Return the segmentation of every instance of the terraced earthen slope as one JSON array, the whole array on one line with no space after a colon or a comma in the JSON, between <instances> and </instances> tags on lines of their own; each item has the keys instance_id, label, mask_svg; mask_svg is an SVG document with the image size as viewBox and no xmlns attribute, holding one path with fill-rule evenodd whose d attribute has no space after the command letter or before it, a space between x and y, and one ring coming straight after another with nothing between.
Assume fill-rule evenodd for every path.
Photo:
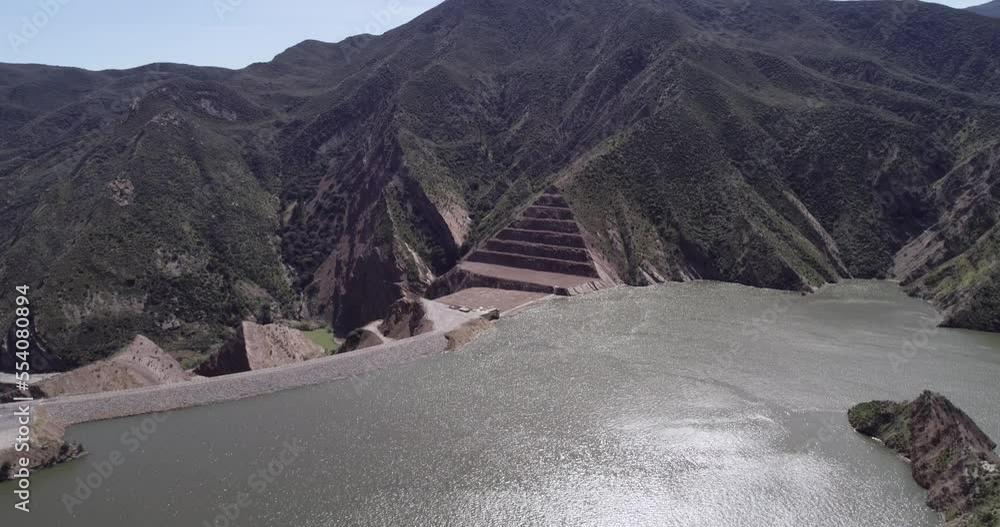
<instances>
[{"instance_id":1,"label":"terraced earthen slope","mask_svg":"<svg viewBox=\"0 0 1000 527\"><path fill-rule=\"evenodd\" d=\"M607 287L596 267L571 209L555 186L548 189L512 223L471 253L429 291L432 297L450 294L463 289L478 287L567 295L579 294Z\"/></svg>"}]
</instances>

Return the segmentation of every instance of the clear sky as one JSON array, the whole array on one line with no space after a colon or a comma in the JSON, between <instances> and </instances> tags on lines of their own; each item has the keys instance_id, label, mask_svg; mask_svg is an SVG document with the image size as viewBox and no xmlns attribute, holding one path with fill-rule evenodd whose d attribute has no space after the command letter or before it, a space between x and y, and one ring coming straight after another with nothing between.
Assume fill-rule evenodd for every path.
<instances>
[{"instance_id":1,"label":"clear sky","mask_svg":"<svg viewBox=\"0 0 1000 527\"><path fill-rule=\"evenodd\" d=\"M404 23L437 4L442 0L0 0L0 62L54 64L94 69L127 68L155 62L168 62L240 68L254 62L267 61L288 47L307 39L336 42L354 34L367 33L379 34ZM987 0L939 0L945 4L960 8L983 3Z\"/></svg>"},{"instance_id":2,"label":"clear sky","mask_svg":"<svg viewBox=\"0 0 1000 527\"><path fill-rule=\"evenodd\" d=\"M53 64L91 69L128 68L155 62L169 62L237 68L268 60L289 47L307 39L337 42L349 36L364 33L379 34L407 22L437 4L442 0L0 0L0 62Z\"/></svg>"}]
</instances>

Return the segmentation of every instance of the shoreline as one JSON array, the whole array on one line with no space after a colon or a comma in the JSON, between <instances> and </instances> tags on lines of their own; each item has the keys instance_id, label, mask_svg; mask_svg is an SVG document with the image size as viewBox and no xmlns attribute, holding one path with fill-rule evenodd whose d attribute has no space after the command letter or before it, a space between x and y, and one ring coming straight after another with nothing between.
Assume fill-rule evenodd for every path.
<instances>
[{"instance_id":1,"label":"shoreline","mask_svg":"<svg viewBox=\"0 0 1000 527\"><path fill-rule=\"evenodd\" d=\"M34 408L43 410L56 422L65 428L85 423L179 410L235 401L369 375L387 368L410 363L426 356L452 352L465 346L469 341L463 340L455 347L450 338L457 328L447 327L432 332L355 351L293 364L217 377L201 377L187 382L108 392L35 400ZM12 452L17 426L14 417L15 403L0 404L0 458ZM501 314L504 318L521 314L561 296L547 295L512 307ZM835 284L825 284L811 294L817 293ZM924 300L908 294L911 299ZM471 333L474 340L479 332ZM936 306L928 304L937 312ZM472 316L469 320L480 318Z\"/></svg>"},{"instance_id":2,"label":"shoreline","mask_svg":"<svg viewBox=\"0 0 1000 527\"><path fill-rule=\"evenodd\" d=\"M279 367L218 377L203 377L186 382L126 390L36 400L31 403L33 415L43 415L58 433L46 438L48 442L57 444L56 449L40 447L38 459L32 458L30 469L36 471L69 459L60 458L58 454L65 445L65 432L72 426L93 422L175 411L230 402L349 379L361 378L395 366L411 363L424 357L449 352L448 331L438 331L357 351ZM0 466L6 462L12 466L21 455L14 450L18 426L14 415L18 403L8 403L0 406ZM0 481L4 481L6 474L0 474ZM67 445L72 449L79 445Z\"/></svg>"},{"instance_id":3,"label":"shoreline","mask_svg":"<svg viewBox=\"0 0 1000 527\"><path fill-rule=\"evenodd\" d=\"M448 342L445 331L438 331L357 351L268 369L252 371L217 377L203 377L186 382L126 390L36 400L34 408L44 408L51 417L66 427L84 423L177 410L233 401L367 375L390 367L409 363L422 357L446 352ZM16 407L15 403L0 405L0 434L10 430L7 415Z\"/></svg>"},{"instance_id":4,"label":"shoreline","mask_svg":"<svg viewBox=\"0 0 1000 527\"><path fill-rule=\"evenodd\" d=\"M115 391L36 400L35 405L44 408L61 424L67 427L83 423L204 406L249 398L356 377L393 366L409 363L423 356L451 352L447 335L457 328L458 324L447 324L445 328L401 340L391 341L369 348L293 364L217 377L202 377L186 382ZM15 408L15 403L0 404L0 446L0 454L9 450L7 436L16 430L11 410ZM560 296L546 295L513 307L502 313L503 318L514 316L544 304ZM837 283L828 283L815 290L814 294ZM922 300L937 311L936 306L918 297L908 294L912 298ZM620 283L617 287L631 287ZM479 318L471 316L466 321ZM893 280L872 280L890 282Z\"/></svg>"},{"instance_id":5,"label":"shoreline","mask_svg":"<svg viewBox=\"0 0 1000 527\"><path fill-rule=\"evenodd\" d=\"M479 316L442 311L433 314L432 318L442 329L400 340L386 342L380 345L355 351L272 368L215 377L200 377L187 382L36 400L32 404L34 412L43 412L63 429L86 423L181 410L230 402L349 379L362 378L388 368L408 364L424 357L456 351L451 342L453 333L463 329L468 322L480 320ZM7 403L0 406L0 459L13 453L17 425L14 415L17 403ZM516 306L504 312L503 317L513 316L540 305L554 297L549 295ZM467 344L469 340L463 340L458 349ZM473 331L472 339L480 332Z\"/></svg>"},{"instance_id":6,"label":"shoreline","mask_svg":"<svg viewBox=\"0 0 1000 527\"><path fill-rule=\"evenodd\" d=\"M264 369L213 377L198 377L186 382L152 386L123 390L39 399L34 402L36 407L43 407L60 423L67 426L96 421L203 406L254 397L356 377L397 365L406 364L421 357L452 351L448 349L448 335L466 324L480 319L480 315L453 311L443 307L428 312L428 318L439 328L427 333L398 340L390 340L379 345L350 352ZM0 441L11 428L6 410L15 408L15 403L0 404ZM548 296L515 307L503 313L504 317L513 316L552 297ZM427 301L433 305L440 305L435 301Z\"/></svg>"},{"instance_id":7,"label":"shoreline","mask_svg":"<svg viewBox=\"0 0 1000 527\"><path fill-rule=\"evenodd\" d=\"M350 378L400 364L405 364L424 356L449 352L447 335L460 326L452 321L446 327L432 332L355 351L293 364L217 377L204 377L181 383L37 400L34 405L46 408L62 425L69 426L90 422L208 405L243 399ZM562 296L546 295L513 307L502 313L503 318L515 316ZM0 445L7 445L5 434L14 430L11 417L6 411L15 407L15 403L0 403ZM923 301L937 311L936 306L917 296L906 294L911 298ZM838 283L827 283L816 289L814 294ZM783 289L755 288L794 293ZM899 283L893 280L869 280L875 281ZM476 316L468 316L465 321L476 320ZM632 287L620 283L617 287ZM0 448L1 453L8 448Z\"/></svg>"}]
</instances>

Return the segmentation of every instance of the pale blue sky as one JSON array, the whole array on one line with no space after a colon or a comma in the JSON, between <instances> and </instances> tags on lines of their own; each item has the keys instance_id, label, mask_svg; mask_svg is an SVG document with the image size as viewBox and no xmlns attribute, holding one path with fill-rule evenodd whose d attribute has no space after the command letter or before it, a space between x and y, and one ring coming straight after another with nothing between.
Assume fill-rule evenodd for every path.
<instances>
[{"instance_id":1,"label":"pale blue sky","mask_svg":"<svg viewBox=\"0 0 1000 527\"><path fill-rule=\"evenodd\" d=\"M287 48L307 39L337 42L349 36L364 33L379 34L404 23L438 4L442 0L0 0L0 62L56 64L94 69L127 68L155 62L169 62L239 68L254 62L268 61ZM41 22L49 19L32 37L32 27L25 27L24 17ZM47 4L58 8L49 7L50 17L43 8Z\"/></svg>"},{"instance_id":2,"label":"pale blue sky","mask_svg":"<svg viewBox=\"0 0 1000 527\"><path fill-rule=\"evenodd\" d=\"M266 61L290 46L308 38L334 43L348 36L363 33L380 33L404 23L437 4L442 0L0 0L0 62L56 64L94 69L127 68L155 62L171 62L239 68L254 62ZM940 0L945 4L960 8L981 3L987 0Z\"/></svg>"}]
</instances>

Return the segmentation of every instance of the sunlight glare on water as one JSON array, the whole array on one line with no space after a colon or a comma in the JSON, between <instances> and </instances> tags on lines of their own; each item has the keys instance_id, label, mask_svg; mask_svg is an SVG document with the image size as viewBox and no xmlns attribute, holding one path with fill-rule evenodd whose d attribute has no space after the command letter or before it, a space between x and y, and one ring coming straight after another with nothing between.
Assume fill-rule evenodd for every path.
<instances>
[{"instance_id":1,"label":"sunlight glare on water","mask_svg":"<svg viewBox=\"0 0 1000 527\"><path fill-rule=\"evenodd\" d=\"M989 435L1000 438L1000 420L994 406L1000 398L1000 340L995 334L939 329L916 354L894 362L906 342L938 317L926 303L904 296L894 284L857 281L831 286L809 297L717 283L670 284L646 289L615 289L583 297L556 300L506 320L462 350L379 373L362 385L345 381L253 399L178 412L70 518L58 498L90 471L87 458L36 475L40 525L71 526L145 525L149 526L210 525L220 506L249 491L247 477L274 457L283 440L300 439L308 449L231 524L248 526L435 525L483 525L928 527L941 525L940 517L924 505L924 492L911 479L908 466L892 453L851 431L845 409L871 399L911 399L927 388L944 393L974 418ZM135 418L77 426L70 434L89 448L91 459L102 459Z\"/></svg>"}]
</instances>

